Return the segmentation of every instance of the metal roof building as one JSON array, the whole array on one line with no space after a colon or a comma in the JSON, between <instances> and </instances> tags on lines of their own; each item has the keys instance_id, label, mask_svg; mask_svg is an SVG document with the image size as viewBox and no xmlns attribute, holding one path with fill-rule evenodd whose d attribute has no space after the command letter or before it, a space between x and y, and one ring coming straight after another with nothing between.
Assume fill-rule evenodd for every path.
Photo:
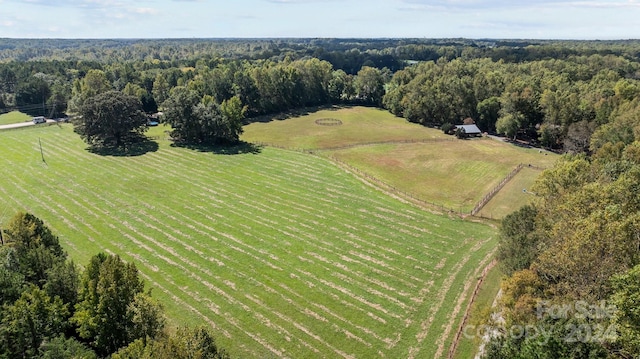
<instances>
[{"instance_id":1,"label":"metal roof building","mask_svg":"<svg viewBox=\"0 0 640 359\"><path fill-rule=\"evenodd\" d=\"M474 124L470 124L472 125L455 125L456 129L460 128L464 129L466 135L471 136L478 135L482 135L482 131Z\"/></svg>"}]
</instances>

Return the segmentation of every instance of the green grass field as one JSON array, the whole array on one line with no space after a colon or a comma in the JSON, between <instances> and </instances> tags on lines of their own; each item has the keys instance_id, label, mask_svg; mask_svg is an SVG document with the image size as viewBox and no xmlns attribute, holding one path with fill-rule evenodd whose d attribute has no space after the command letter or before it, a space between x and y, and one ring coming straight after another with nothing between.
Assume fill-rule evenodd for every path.
<instances>
[{"instance_id":1,"label":"green grass field","mask_svg":"<svg viewBox=\"0 0 640 359\"><path fill-rule=\"evenodd\" d=\"M18 111L13 111L8 113L2 114L0 116L0 125L12 124L17 123L23 122L31 120L32 117L28 115Z\"/></svg>"},{"instance_id":2,"label":"green grass field","mask_svg":"<svg viewBox=\"0 0 640 359\"><path fill-rule=\"evenodd\" d=\"M468 213L482 197L494 187L520 163L529 163L548 168L555 162L557 156L540 154L537 150L520 148L499 141L488 139L474 139L465 141L457 140L428 143L393 144L357 147L341 150L324 152L365 172L403 191L414 194L418 198L462 212ZM522 177L531 175L530 180L534 181L537 174L526 172Z\"/></svg>"},{"instance_id":3,"label":"green grass field","mask_svg":"<svg viewBox=\"0 0 640 359\"><path fill-rule=\"evenodd\" d=\"M534 196L532 193L528 192L536 179L542 171L534 168L523 167L521 171L508 182L481 210L478 215L488 218L500 219L526 204L530 203ZM523 192L525 188L527 192Z\"/></svg>"},{"instance_id":4,"label":"green grass field","mask_svg":"<svg viewBox=\"0 0 640 359\"><path fill-rule=\"evenodd\" d=\"M152 135L157 136L158 148L139 156L126 157L93 155L68 125L0 131L0 168L0 223L5 223L18 210L28 211L43 219L60 237L62 243L76 262L82 264L99 251L120 254L124 259L135 261L153 292L165 305L172 323L205 323L213 326L221 346L228 348L234 357L271 358L356 358L445 358L480 270L491 260L496 241L493 227L432 214L396 200L368 186L323 157L265 147L258 153L227 155L171 147L163 138L162 127L154 128ZM46 163L41 160L40 141Z\"/></svg>"},{"instance_id":5,"label":"green grass field","mask_svg":"<svg viewBox=\"0 0 640 359\"><path fill-rule=\"evenodd\" d=\"M365 143L385 141L395 141L452 138L441 131L410 123L403 119L396 117L386 110L364 107L325 109L308 115L281 120L275 120L268 122L257 122L245 126L242 139L249 142L258 142L296 149L320 149ZM317 119L336 119L341 121L343 125L333 126L323 126L316 123Z\"/></svg>"},{"instance_id":6,"label":"green grass field","mask_svg":"<svg viewBox=\"0 0 640 359\"><path fill-rule=\"evenodd\" d=\"M444 135L442 131L410 123L383 110L363 107L321 110L311 114L284 120L275 120L263 123L253 123L245 127L245 134L241 137L244 141L272 144L286 148L319 150L319 154L340 160L404 192L409 193L418 198L459 212L468 213L484 195L493 188L520 163L531 164L542 167L551 167L557 159L557 155L537 150L518 147L498 140L486 139L457 140L452 136ZM520 201L510 207L509 196L502 202L500 211L492 209L495 219L519 208ZM338 126L319 126L315 121L321 118L337 118L344 123ZM524 171L517 180L533 182L538 173ZM404 141L425 141L416 143L401 143Z\"/></svg>"}]
</instances>

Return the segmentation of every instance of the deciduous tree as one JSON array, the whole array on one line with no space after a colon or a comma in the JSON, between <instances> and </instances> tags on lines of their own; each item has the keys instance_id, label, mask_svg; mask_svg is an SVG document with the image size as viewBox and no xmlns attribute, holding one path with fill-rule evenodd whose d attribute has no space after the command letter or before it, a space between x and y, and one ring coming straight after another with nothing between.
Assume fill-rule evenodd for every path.
<instances>
[{"instance_id":1,"label":"deciduous tree","mask_svg":"<svg viewBox=\"0 0 640 359\"><path fill-rule=\"evenodd\" d=\"M192 329L184 327L180 327L175 334L165 336L149 342L145 344L141 339L134 342L127 347L120 350L111 357L114 359L230 359L229 354L223 349L218 347L212 334L208 329L201 327Z\"/></svg>"},{"instance_id":2,"label":"deciduous tree","mask_svg":"<svg viewBox=\"0 0 640 359\"><path fill-rule=\"evenodd\" d=\"M79 112L87 99L102 93L114 90L112 85L103 71L96 69L90 69L81 80L75 80L72 90L72 97L69 103L69 110L75 113Z\"/></svg>"},{"instance_id":3,"label":"deciduous tree","mask_svg":"<svg viewBox=\"0 0 640 359\"><path fill-rule=\"evenodd\" d=\"M74 131L80 135L86 143L94 147L125 148L133 142L139 141L147 129L146 124L147 120L140 102L137 98L129 96L117 91L110 91L88 98L80 109L81 116L74 121Z\"/></svg>"},{"instance_id":4,"label":"deciduous tree","mask_svg":"<svg viewBox=\"0 0 640 359\"><path fill-rule=\"evenodd\" d=\"M170 124L173 128L171 135L177 142L187 144L208 144L231 143L237 142L242 131L242 123L246 110L238 96L234 96L228 100L223 101L222 104L217 104L212 96L206 96L201 99L195 91L182 87L177 87L172 90L171 95L165 103L165 108L162 118L163 122Z\"/></svg>"},{"instance_id":5,"label":"deciduous tree","mask_svg":"<svg viewBox=\"0 0 640 359\"><path fill-rule=\"evenodd\" d=\"M143 289L144 285L134 264L123 262L118 256L99 254L92 258L84 273L80 287L79 300L72 321L78 325L78 333L81 338L88 340L99 355L107 355L112 353L147 334L157 333L163 320L155 316L160 315L160 309L154 308L155 302L139 296L144 296Z\"/></svg>"},{"instance_id":6,"label":"deciduous tree","mask_svg":"<svg viewBox=\"0 0 640 359\"><path fill-rule=\"evenodd\" d=\"M66 306L60 298L51 298L42 290L33 285L29 290L23 292L20 298L11 305L4 308L0 328L0 352L8 357L17 358L36 357L41 344L47 339L56 337L60 333L64 332L67 322L68 311Z\"/></svg>"},{"instance_id":7,"label":"deciduous tree","mask_svg":"<svg viewBox=\"0 0 640 359\"><path fill-rule=\"evenodd\" d=\"M506 216L502 221L500 229L500 241L498 247L497 257L503 268L505 274L510 275L515 272L523 269L527 269L539 253L538 244L538 239L535 232L535 222L537 214L536 208L531 205L526 205L516 211Z\"/></svg>"},{"instance_id":8,"label":"deciduous tree","mask_svg":"<svg viewBox=\"0 0 640 359\"><path fill-rule=\"evenodd\" d=\"M155 100L157 104L161 106L164 101L169 97L170 88L169 84L166 79L165 76L159 73L156 77L153 83L153 88L152 93Z\"/></svg>"},{"instance_id":9,"label":"deciduous tree","mask_svg":"<svg viewBox=\"0 0 640 359\"><path fill-rule=\"evenodd\" d=\"M8 224L4 232L4 244L15 249L18 270L24 277L26 281L41 286L43 285L47 278L47 272L54 267L57 263L64 262L66 255L59 243L58 237L54 235L42 220L29 213L19 212L12 219Z\"/></svg>"},{"instance_id":10,"label":"deciduous tree","mask_svg":"<svg viewBox=\"0 0 640 359\"><path fill-rule=\"evenodd\" d=\"M616 308L613 320L617 327L619 336L616 341L622 346L624 354L629 357L633 357L640 356L640 265L638 265L628 271L612 278L614 292L611 298L612 303Z\"/></svg>"},{"instance_id":11,"label":"deciduous tree","mask_svg":"<svg viewBox=\"0 0 640 359\"><path fill-rule=\"evenodd\" d=\"M354 86L356 93L356 97L361 101L367 104L379 106L382 104L382 99L384 95L384 80L381 71L376 68L364 66L357 74L354 81Z\"/></svg>"}]
</instances>

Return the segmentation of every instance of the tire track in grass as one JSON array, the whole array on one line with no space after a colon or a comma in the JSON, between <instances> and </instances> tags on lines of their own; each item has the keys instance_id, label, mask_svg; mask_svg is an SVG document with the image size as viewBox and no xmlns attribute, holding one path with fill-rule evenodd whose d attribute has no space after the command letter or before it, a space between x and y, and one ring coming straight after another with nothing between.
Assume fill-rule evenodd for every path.
<instances>
[{"instance_id":1,"label":"tire track in grass","mask_svg":"<svg viewBox=\"0 0 640 359\"><path fill-rule=\"evenodd\" d=\"M295 327L320 343L324 346L329 348L339 355L345 358L355 358L352 354L348 354L341 350L340 350L324 340L318 335L315 334L310 330L303 325L297 322L284 314L280 313L279 311L274 308L270 308L257 298L248 294L244 295L259 306L264 308L266 311L271 313L285 322L290 323ZM362 339L358 342L362 342L366 345L370 347L372 344L365 342Z\"/></svg>"},{"instance_id":2,"label":"tire track in grass","mask_svg":"<svg viewBox=\"0 0 640 359\"><path fill-rule=\"evenodd\" d=\"M226 330L217 324L208 317L194 307L177 296L171 291L157 282L150 276L141 271L140 273L143 278L147 281L152 284L154 288L157 288L170 298L181 306L187 309L201 318L216 331L222 333L227 339L232 339L232 335ZM149 265L145 264L152 272L154 267L150 267Z\"/></svg>"},{"instance_id":3,"label":"tire track in grass","mask_svg":"<svg viewBox=\"0 0 640 359\"><path fill-rule=\"evenodd\" d=\"M322 278L319 278L313 274L300 269L298 269L298 273L303 274L326 286L326 287L334 289L336 291L341 293L354 300L363 304L367 307L375 310L382 313L384 315L396 319L402 319L399 315L391 312L387 309L381 306L380 304L371 302L364 298L355 294L350 290L327 280ZM387 323L386 319L384 322Z\"/></svg>"},{"instance_id":4,"label":"tire track in grass","mask_svg":"<svg viewBox=\"0 0 640 359\"><path fill-rule=\"evenodd\" d=\"M308 304L315 307L324 312L328 315L357 329L377 340L381 342L385 340L369 328L360 326L353 323L341 316L332 311L324 305L314 302L310 301L302 296L301 294L294 291L283 283L280 283L279 286L292 295L304 301ZM308 310L308 308L300 306L300 310ZM284 295L280 294L284 300L286 300Z\"/></svg>"},{"instance_id":5,"label":"tire track in grass","mask_svg":"<svg viewBox=\"0 0 640 359\"><path fill-rule=\"evenodd\" d=\"M75 223L70 221L69 218L73 218L79 223L85 222L77 216L72 213L62 205L54 201L49 197L41 192L39 197L36 197L31 191L27 191L24 187L20 186L15 186L16 190L23 193L28 198L32 199L34 203L37 203L45 209L50 213L56 216L69 228L74 231L78 231L88 238L94 238L87 233L82 231L77 227ZM62 215L54 208L50 206L45 203L43 203L42 199L46 199L51 203L56 203L55 207L56 207L67 215ZM9 177L13 178L16 183L21 183L19 179L13 175L9 175ZM93 228L87 228L91 231L95 231Z\"/></svg>"}]
</instances>

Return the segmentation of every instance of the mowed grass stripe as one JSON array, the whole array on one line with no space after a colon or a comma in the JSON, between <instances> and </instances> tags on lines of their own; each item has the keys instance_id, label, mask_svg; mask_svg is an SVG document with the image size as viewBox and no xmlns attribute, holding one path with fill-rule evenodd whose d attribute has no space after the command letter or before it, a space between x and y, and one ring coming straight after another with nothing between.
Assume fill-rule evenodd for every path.
<instances>
[{"instance_id":1,"label":"mowed grass stripe","mask_svg":"<svg viewBox=\"0 0 640 359\"><path fill-rule=\"evenodd\" d=\"M448 260L440 267L440 257L450 257L470 247L469 237L486 238L492 232L485 227L462 222L452 225L449 218L427 215L368 188L327 161L306 155L270 149L256 155L222 156L167 147L163 142L158 152L130 158L102 157L85 152L83 144L67 129L32 133L31 140L41 135L49 167L41 166L39 157L21 155L35 147L15 144L26 132L13 139L9 155L12 167L21 162L32 162L36 178L16 176L0 183L1 193L12 193L12 207L31 208L48 223L54 223L65 243L73 243L79 250L72 255L79 260L101 248L141 262L140 266L161 299L168 301L170 313L192 313L192 321L212 320L223 333L221 341L236 353L254 356L310 357L395 355L406 351L413 339L405 331L415 328L422 304L435 302L430 296L456 261ZM40 197L64 207L33 205ZM420 305L415 302L423 288L428 288ZM25 187L26 192L14 191L15 185ZM40 192L29 190L30 186L40 187ZM11 138L0 135L3 144ZM313 276L303 277L299 269ZM93 243L82 237L91 235Z\"/></svg>"},{"instance_id":2,"label":"mowed grass stripe","mask_svg":"<svg viewBox=\"0 0 640 359\"><path fill-rule=\"evenodd\" d=\"M165 256L161 255L157 255L161 258L163 259L168 263L163 264L159 264L166 267L167 264L172 265L177 265L177 264L169 259ZM123 237L128 238L135 241L135 238L130 235L129 234L122 231L120 231L120 233ZM102 248L105 249L109 252L113 253L114 252L120 252L117 250L112 250L108 248ZM185 271L185 267L179 267L180 271ZM131 229L127 224L125 221L125 227ZM175 254L170 248L168 252ZM118 246L118 249L122 250L122 247ZM165 245L164 249L167 250L167 248ZM148 248L150 248L147 246L142 246ZM72 229L77 230L75 227ZM140 232L136 234L140 235ZM146 238L149 239L149 237Z\"/></svg>"}]
</instances>

